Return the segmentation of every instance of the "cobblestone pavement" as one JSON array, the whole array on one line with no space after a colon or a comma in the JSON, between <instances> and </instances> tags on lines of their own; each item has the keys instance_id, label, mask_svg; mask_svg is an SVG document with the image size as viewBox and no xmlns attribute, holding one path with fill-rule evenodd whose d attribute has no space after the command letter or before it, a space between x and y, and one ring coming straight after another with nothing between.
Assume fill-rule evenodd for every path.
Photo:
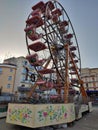
<instances>
[{"instance_id":1,"label":"cobblestone pavement","mask_svg":"<svg viewBox=\"0 0 98 130\"><path fill-rule=\"evenodd\" d=\"M87 114L88 115L84 115L83 118L77 121L75 121L75 123L73 127L69 127L65 130L98 130L98 106L96 107L94 107L92 112Z\"/></svg>"},{"instance_id":2,"label":"cobblestone pavement","mask_svg":"<svg viewBox=\"0 0 98 130\"><path fill-rule=\"evenodd\" d=\"M42 128L39 130L98 130L98 106L93 108L95 109L90 113L87 114L83 116L83 118L79 120L74 122L74 124L69 126L66 128L54 128L54 129L51 127ZM38 130L40 129L35 129L19 126L18 126L6 123L6 119L4 118L2 119L0 119L0 130Z\"/></svg>"}]
</instances>

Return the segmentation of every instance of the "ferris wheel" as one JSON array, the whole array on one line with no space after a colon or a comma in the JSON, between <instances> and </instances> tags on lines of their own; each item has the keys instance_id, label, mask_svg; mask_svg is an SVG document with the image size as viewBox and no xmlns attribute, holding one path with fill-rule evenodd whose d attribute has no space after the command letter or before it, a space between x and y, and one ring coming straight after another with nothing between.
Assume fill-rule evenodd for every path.
<instances>
[{"instance_id":1,"label":"ferris wheel","mask_svg":"<svg viewBox=\"0 0 98 130\"><path fill-rule=\"evenodd\" d=\"M81 61L79 47L74 29L67 13L64 8L59 2L54 0L50 0L45 3L42 1L39 2L32 7L32 10L28 17L26 21L26 26L25 30L26 36L26 42L28 51L28 55L26 57L29 61L32 66L36 69L38 76L32 89L30 96L31 96L33 91L35 90L38 85L42 87L38 88L44 91L47 90L55 89L57 93L57 95L60 95L62 90L64 93L64 102L68 102L69 91L74 89L74 87L81 87L81 80L80 76L81 72Z\"/></svg>"}]
</instances>

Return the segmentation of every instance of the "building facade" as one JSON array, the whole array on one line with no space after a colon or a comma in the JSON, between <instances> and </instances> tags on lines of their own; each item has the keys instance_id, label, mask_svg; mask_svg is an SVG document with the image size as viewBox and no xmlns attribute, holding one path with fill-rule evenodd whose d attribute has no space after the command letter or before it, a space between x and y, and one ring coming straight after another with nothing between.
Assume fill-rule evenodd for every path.
<instances>
[{"instance_id":1,"label":"building facade","mask_svg":"<svg viewBox=\"0 0 98 130\"><path fill-rule=\"evenodd\" d=\"M29 87L29 89L32 85L33 84L35 83L33 81L32 83L31 76L31 75L36 73L34 67L30 65L30 64L26 58L22 56L21 57L17 57L17 58L14 57L4 60L4 63L13 64L15 64L17 67L16 75L15 76L14 91L15 92L19 91L18 90L18 87L21 86Z\"/></svg>"},{"instance_id":2,"label":"building facade","mask_svg":"<svg viewBox=\"0 0 98 130\"><path fill-rule=\"evenodd\" d=\"M98 104L98 68L85 68L83 69L82 69L81 73L81 77L84 83L84 86L87 93L90 98L94 104Z\"/></svg>"},{"instance_id":3,"label":"building facade","mask_svg":"<svg viewBox=\"0 0 98 130\"><path fill-rule=\"evenodd\" d=\"M10 93L10 94L14 92L15 77L16 75L16 65L10 64L6 64L2 63L4 64L0 64L0 88L2 88L2 92L5 93Z\"/></svg>"},{"instance_id":4,"label":"building facade","mask_svg":"<svg viewBox=\"0 0 98 130\"><path fill-rule=\"evenodd\" d=\"M81 73L81 77L84 82L84 86L86 90L98 90L98 68L85 68L83 69L82 69Z\"/></svg>"}]
</instances>

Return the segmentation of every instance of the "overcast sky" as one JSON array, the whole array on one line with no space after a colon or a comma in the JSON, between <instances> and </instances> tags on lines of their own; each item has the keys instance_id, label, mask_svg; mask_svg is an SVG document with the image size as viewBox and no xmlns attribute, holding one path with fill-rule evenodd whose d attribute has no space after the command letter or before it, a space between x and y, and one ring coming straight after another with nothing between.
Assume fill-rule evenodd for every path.
<instances>
[{"instance_id":1,"label":"overcast sky","mask_svg":"<svg viewBox=\"0 0 98 130\"><path fill-rule=\"evenodd\" d=\"M83 69L85 67L95 68L98 67L98 42L98 0L58 0L63 6L67 12L70 18L72 23L75 30L79 45L81 55L82 65ZM27 18L31 11L31 7L36 3L40 1L38 0L0 0L0 46L1 44L0 50L0 61L2 61L1 59L6 58L12 56L18 57L19 56L26 56L27 52L24 29L25 27L25 22ZM48 0L42 0L46 2Z\"/></svg>"}]
</instances>

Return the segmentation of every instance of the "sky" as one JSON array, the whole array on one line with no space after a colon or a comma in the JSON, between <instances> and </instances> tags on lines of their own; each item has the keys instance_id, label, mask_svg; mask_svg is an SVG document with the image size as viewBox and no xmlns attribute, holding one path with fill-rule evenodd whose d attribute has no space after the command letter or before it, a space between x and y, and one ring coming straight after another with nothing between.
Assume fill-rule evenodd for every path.
<instances>
[{"instance_id":1,"label":"sky","mask_svg":"<svg viewBox=\"0 0 98 130\"><path fill-rule=\"evenodd\" d=\"M98 59L97 61L98 53L98 0L58 0L63 6L67 13L73 25L78 41L81 57L82 68L88 67L91 68L98 68ZM31 7L41 0L0 0L0 46L1 44L0 51L0 62L7 58L12 57L26 56L28 52L27 51L24 28L25 28L25 22L27 18L31 11ZM45 2L48 0L42 0Z\"/></svg>"}]
</instances>

